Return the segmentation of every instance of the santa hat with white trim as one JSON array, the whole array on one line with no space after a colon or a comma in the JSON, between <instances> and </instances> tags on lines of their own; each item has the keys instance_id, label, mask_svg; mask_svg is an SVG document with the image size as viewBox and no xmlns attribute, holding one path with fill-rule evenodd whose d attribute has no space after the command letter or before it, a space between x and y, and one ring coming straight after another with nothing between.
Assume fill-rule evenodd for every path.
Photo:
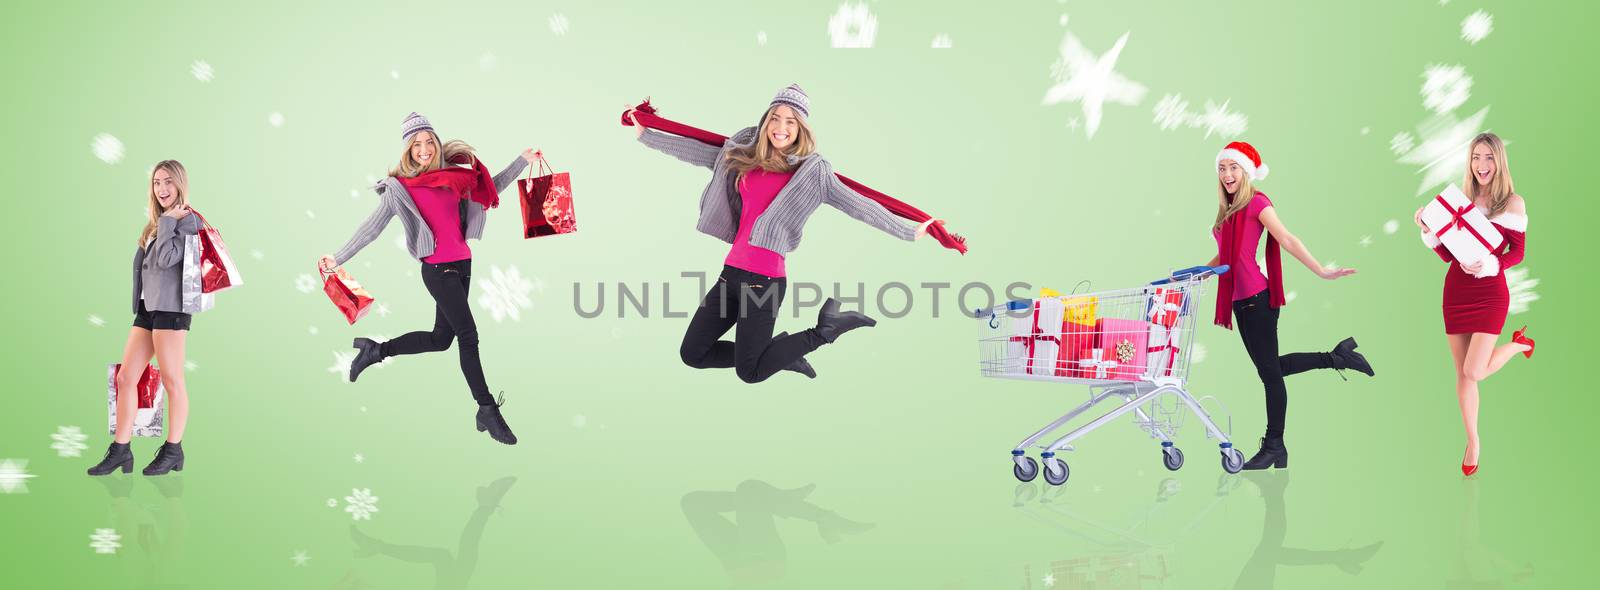
<instances>
[{"instance_id":1,"label":"santa hat with white trim","mask_svg":"<svg viewBox=\"0 0 1600 590\"><path fill-rule=\"evenodd\" d=\"M1245 170L1252 181L1258 181L1268 177L1269 167L1263 161L1258 151L1247 142L1237 141L1228 144L1217 156L1216 163L1220 164L1223 160L1232 160Z\"/></svg>"}]
</instances>

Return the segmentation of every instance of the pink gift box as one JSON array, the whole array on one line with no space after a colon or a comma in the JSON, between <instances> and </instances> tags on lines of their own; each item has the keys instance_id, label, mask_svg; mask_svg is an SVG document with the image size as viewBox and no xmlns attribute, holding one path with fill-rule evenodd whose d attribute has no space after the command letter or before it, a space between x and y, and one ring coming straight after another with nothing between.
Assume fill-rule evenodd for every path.
<instances>
[{"instance_id":1,"label":"pink gift box","mask_svg":"<svg viewBox=\"0 0 1600 590\"><path fill-rule=\"evenodd\" d=\"M1105 350L1109 359L1119 363L1110 372L1110 379L1131 381L1143 379L1146 373L1148 344L1151 327L1150 322L1139 320L1108 319L1104 318L1097 321L1098 343L1097 347Z\"/></svg>"}]
</instances>

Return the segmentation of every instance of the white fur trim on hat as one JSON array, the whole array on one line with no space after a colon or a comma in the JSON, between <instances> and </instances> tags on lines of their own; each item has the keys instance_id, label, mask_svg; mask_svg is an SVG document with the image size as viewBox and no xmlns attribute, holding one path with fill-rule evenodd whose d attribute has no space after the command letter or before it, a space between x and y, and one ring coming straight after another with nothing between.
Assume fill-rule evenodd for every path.
<instances>
[{"instance_id":1,"label":"white fur trim on hat","mask_svg":"<svg viewBox=\"0 0 1600 590\"><path fill-rule=\"evenodd\" d=\"M1528 219L1525 215L1509 212L1504 212L1489 221L1500 225L1509 230L1525 233L1527 232Z\"/></svg>"},{"instance_id":2,"label":"white fur trim on hat","mask_svg":"<svg viewBox=\"0 0 1600 590\"><path fill-rule=\"evenodd\" d=\"M1219 164L1225 160L1232 160L1242 168L1246 170L1247 174L1252 181L1257 181L1265 179L1269 173L1269 168L1264 162L1258 167L1253 163L1249 157L1239 150L1230 148L1222 150L1217 157L1216 163Z\"/></svg>"}]
</instances>

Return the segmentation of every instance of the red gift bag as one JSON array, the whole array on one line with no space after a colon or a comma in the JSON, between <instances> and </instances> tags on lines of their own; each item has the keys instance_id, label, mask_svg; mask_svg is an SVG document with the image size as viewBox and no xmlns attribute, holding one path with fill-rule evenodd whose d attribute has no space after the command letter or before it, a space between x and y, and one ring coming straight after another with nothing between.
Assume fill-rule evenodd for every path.
<instances>
[{"instance_id":1,"label":"red gift bag","mask_svg":"<svg viewBox=\"0 0 1600 590\"><path fill-rule=\"evenodd\" d=\"M346 270L339 268L334 273L322 272L325 278L324 287L325 293L352 325L369 311L374 299L359 283L352 278Z\"/></svg>"},{"instance_id":2,"label":"red gift bag","mask_svg":"<svg viewBox=\"0 0 1600 590\"><path fill-rule=\"evenodd\" d=\"M536 152L540 176L533 177L533 170L529 169L529 178L518 180L519 194L522 212L525 239L560 234L574 233L576 228L569 173L556 173L549 167L541 152Z\"/></svg>"},{"instance_id":3,"label":"red gift bag","mask_svg":"<svg viewBox=\"0 0 1600 590\"><path fill-rule=\"evenodd\" d=\"M135 396L136 402L132 425L132 435L144 437L158 437L163 435L163 419L164 393L160 379L160 371L154 364L147 364L132 392ZM117 386L116 379L121 367L120 362L109 365L108 374L108 434L115 435L117 416Z\"/></svg>"},{"instance_id":4,"label":"red gift bag","mask_svg":"<svg viewBox=\"0 0 1600 590\"><path fill-rule=\"evenodd\" d=\"M241 285L243 281L238 269L227 252L219 231L215 228L197 211L190 209L202 222L202 228L199 234L201 246L202 293L214 293Z\"/></svg>"}]
</instances>

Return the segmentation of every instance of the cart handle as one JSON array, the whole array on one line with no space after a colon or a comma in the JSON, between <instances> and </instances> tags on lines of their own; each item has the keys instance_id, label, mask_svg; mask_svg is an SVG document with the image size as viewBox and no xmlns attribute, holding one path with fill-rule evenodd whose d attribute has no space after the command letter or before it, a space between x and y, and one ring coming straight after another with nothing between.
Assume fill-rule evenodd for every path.
<instances>
[{"instance_id":1,"label":"cart handle","mask_svg":"<svg viewBox=\"0 0 1600 590\"><path fill-rule=\"evenodd\" d=\"M1018 311L1032 308L1033 304L1033 300L1012 300L1007 302L1005 311ZM974 316L979 319L990 318L996 315L996 308L979 308L974 311Z\"/></svg>"},{"instance_id":2,"label":"cart handle","mask_svg":"<svg viewBox=\"0 0 1600 590\"><path fill-rule=\"evenodd\" d=\"M1200 265L1175 271L1168 277L1151 282L1151 285L1159 285L1192 280L1202 280L1211 276L1225 274L1230 269L1229 265L1208 266Z\"/></svg>"}]
</instances>

